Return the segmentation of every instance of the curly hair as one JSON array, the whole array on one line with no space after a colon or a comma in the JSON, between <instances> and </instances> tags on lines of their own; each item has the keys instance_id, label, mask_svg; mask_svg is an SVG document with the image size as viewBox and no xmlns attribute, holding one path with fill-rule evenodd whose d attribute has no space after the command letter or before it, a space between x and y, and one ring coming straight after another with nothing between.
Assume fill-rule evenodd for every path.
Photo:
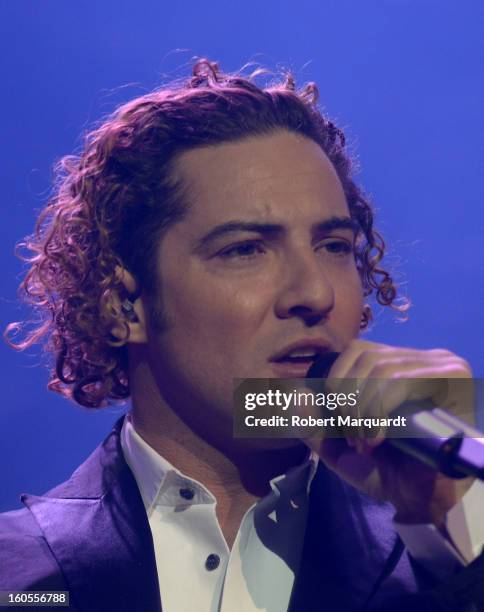
<instances>
[{"instance_id":1,"label":"curly hair","mask_svg":"<svg viewBox=\"0 0 484 612\"><path fill-rule=\"evenodd\" d=\"M145 292L156 292L156 248L164 232L185 214L187 207L182 186L174 180L172 170L177 157L185 151L271 133L283 129L309 137L322 148L334 166L344 189L351 217L357 222L356 261L366 297L374 292L380 304L404 311L409 304L399 302L395 284L389 273L379 266L385 251L385 242L373 226L374 218L370 204L352 178L351 159L345 148L345 136L318 108L318 90L314 82L297 91L292 74L285 74L279 82L260 87L256 83L260 70L249 76L223 73L216 63L198 59L188 80L176 82L122 105L96 129L87 134L80 156L66 156L57 164L55 190L39 217L34 234L23 243L31 255L24 258L30 266L20 288L24 298L41 314L40 319L16 343L11 338L8 343L21 350L41 341L53 355L55 362L47 388L68 396L83 406L95 408L130 397L126 340L130 334L126 319L121 322L125 336L117 342L110 332L115 324L120 325L120 314L110 305L113 294L125 291L116 272L119 265L132 273ZM5 334L21 330L21 323L11 323ZM365 310L363 324L367 324L371 315Z\"/></svg>"}]
</instances>

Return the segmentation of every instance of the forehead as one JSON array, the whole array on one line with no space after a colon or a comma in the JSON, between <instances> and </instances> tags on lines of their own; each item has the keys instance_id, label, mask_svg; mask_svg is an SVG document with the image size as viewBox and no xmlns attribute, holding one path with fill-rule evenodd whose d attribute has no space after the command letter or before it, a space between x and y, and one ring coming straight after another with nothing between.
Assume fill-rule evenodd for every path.
<instances>
[{"instance_id":1,"label":"forehead","mask_svg":"<svg viewBox=\"0 0 484 612\"><path fill-rule=\"evenodd\" d=\"M208 225L227 220L234 216L281 223L292 223L295 219L313 221L318 218L348 214L346 199L340 181L332 164L318 144L308 138L284 131L272 134L248 138L241 141L192 150L181 155L176 164L177 174L187 188L191 205L186 221L194 225Z\"/></svg>"}]
</instances>

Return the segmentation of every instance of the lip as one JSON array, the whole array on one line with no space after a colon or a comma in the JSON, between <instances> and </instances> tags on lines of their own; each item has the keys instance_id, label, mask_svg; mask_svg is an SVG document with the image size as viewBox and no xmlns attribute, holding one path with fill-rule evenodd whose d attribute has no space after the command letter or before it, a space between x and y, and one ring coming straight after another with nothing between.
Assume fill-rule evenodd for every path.
<instances>
[{"instance_id":1,"label":"lip","mask_svg":"<svg viewBox=\"0 0 484 612\"><path fill-rule=\"evenodd\" d=\"M285 362L283 363L279 362L279 360L289 353L296 350L310 349L321 354L331 352L332 348L328 343L323 340L313 339L302 339L287 345L270 357L269 361L274 362L278 365L289 365L294 366L299 364L289 364ZM303 363L302 365L307 365Z\"/></svg>"},{"instance_id":2,"label":"lip","mask_svg":"<svg viewBox=\"0 0 484 612\"><path fill-rule=\"evenodd\" d=\"M282 362L275 362L271 363L272 369L274 374L276 378L288 379L297 378L305 378L309 369L313 363L313 361L307 362L296 363Z\"/></svg>"}]
</instances>

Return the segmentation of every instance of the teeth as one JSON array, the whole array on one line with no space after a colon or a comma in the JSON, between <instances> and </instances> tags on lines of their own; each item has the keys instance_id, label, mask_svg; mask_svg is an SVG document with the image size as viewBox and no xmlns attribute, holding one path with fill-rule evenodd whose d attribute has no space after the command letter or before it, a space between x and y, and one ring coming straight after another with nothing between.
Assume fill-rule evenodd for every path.
<instances>
[{"instance_id":1,"label":"teeth","mask_svg":"<svg viewBox=\"0 0 484 612\"><path fill-rule=\"evenodd\" d=\"M312 358L316 356L318 354L313 350L296 350L289 353L288 353L286 357L291 357Z\"/></svg>"}]
</instances>

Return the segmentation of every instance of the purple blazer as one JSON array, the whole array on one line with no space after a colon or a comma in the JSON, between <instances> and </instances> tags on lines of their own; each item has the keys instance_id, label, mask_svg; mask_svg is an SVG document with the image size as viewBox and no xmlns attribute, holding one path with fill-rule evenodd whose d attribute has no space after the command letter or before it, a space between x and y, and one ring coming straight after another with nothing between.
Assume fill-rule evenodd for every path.
<instances>
[{"instance_id":1,"label":"purple blazer","mask_svg":"<svg viewBox=\"0 0 484 612\"><path fill-rule=\"evenodd\" d=\"M0 590L66 590L70 592L70 609L79 612L162 612L151 532L143 503L135 480L124 459L120 444L121 418L107 438L67 481L42 496L22 495L24 509L0 514ZM392 509L389 504L374 502L345 483L321 464L311 487L308 521L301 560L291 599L290 612L339 612L363 610L426 610L449 610L453 612L477 610L472 601L484 600L484 556L443 585L436 585L424 571L411 561L392 526Z\"/></svg>"}]
</instances>

